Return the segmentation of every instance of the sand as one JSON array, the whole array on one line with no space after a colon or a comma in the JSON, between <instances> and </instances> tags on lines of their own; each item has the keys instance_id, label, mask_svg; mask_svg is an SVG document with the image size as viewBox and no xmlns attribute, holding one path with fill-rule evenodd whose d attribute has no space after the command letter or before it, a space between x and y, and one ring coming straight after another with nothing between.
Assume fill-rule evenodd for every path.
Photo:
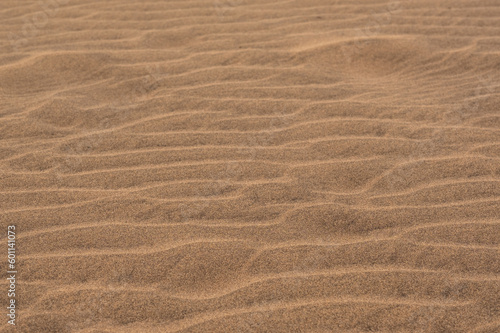
<instances>
[{"instance_id":1,"label":"sand","mask_svg":"<svg viewBox=\"0 0 500 333\"><path fill-rule=\"evenodd\" d=\"M240 0L110 1L59 0L24 1L2 0L0 13L0 222L2 238L1 275L7 277L7 226L16 225L16 326L7 323L9 281L2 278L0 332L145 332L317 333L334 332L500 332L500 1L295 0L289 1Z\"/></svg>"}]
</instances>

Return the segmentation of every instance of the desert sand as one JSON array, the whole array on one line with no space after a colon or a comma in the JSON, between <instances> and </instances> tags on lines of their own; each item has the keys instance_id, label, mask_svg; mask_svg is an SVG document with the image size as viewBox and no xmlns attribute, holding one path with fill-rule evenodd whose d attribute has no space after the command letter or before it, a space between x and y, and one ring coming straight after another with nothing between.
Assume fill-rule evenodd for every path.
<instances>
[{"instance_id":1,"label":"desert sand","mask_svg":"<svg viewBox=\"0 0 500 333\"><path fill-rule=\"evenodd\" d=\"M49 332L317 333L336 332L500 332L500 1L293 0L289 1L237 0L122 0L104 1L58 0L25 1L1 0L0 15L0 177L1 275L7 277L7 226L16 225L16 325L9 324L7 314L9 280L2 278L0 332L44 333Z\"/></svg>"}]
</instances>

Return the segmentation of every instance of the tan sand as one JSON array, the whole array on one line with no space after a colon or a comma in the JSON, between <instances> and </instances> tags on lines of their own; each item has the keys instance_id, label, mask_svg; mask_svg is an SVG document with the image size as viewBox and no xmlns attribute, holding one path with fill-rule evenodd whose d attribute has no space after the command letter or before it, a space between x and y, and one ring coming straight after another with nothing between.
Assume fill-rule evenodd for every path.
<instances>
[{"instance_id":1,"label":"tan sand","mask_svg":"<svg viewBox=\"0 0 500 333\"><path fill-rule=\"evenodd\" d=\"M7 323L8 282L2 277L0 332L181 332L282 333L369 332L500 332L500 2L496 0L469 1L317 0L267 1L262 0L110 1L54 0L27 1L1 0L0 15L0 217L2 238L1 275L7 276L7 225L17 225L16 327Z\"/></svg>"}]
</instances>

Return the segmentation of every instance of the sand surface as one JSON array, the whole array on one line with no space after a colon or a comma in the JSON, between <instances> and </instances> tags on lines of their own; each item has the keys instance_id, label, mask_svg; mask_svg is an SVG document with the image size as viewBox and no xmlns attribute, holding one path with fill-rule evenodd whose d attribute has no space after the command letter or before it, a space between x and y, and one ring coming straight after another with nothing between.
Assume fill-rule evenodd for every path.
<instances>
[{"instance_id":1,"label":"sand surface","mask_svg":"<svg viewBox=\"0 0 500 333\"><path fill-rule=\"evenodd\" d=\"M324 333L329 332L500 332L500 0L460 1L301 0L283 1L246 0L104 1L62 0L22 1L2 0L0 10L0 224L2 237L1 274L7 276L7 225L17 226L17 315L15 329L6 319L8 281L2 279L0 332L132 332Z\"/></svg>"}]
</instances>

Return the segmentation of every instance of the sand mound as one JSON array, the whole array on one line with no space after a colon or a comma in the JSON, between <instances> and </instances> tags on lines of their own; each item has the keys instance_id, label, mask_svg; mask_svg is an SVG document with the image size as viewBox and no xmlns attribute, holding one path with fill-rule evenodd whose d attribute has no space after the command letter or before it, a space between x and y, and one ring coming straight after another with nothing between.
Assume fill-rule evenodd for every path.
<instances>
[{"instance_id":1,"label":"sand mound","mask_svg":"<svg viewBox=\"0 0 500 333\"><path fill-rule=\"evenodd\" d=\"M8 281L3 280L1 332L201 332L284 333L293 332L500 332L500 97L500 3L496 1L370 1L324 0L266 1L228 0L87 2L80 0L25 2L5 0L0 11L0 217L3 235L9 225L17 225L17 315L15 328L6 319Z\"/></svg>"}]
</instances>

